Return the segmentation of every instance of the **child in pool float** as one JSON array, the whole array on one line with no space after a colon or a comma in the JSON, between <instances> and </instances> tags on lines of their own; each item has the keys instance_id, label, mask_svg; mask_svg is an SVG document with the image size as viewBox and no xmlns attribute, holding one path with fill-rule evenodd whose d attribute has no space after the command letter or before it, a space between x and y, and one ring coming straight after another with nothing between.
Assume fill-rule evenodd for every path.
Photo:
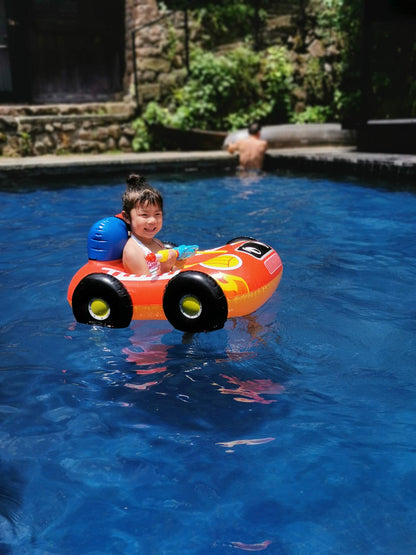
<instances>
[{"instance_id":1,"label":"child in pool float","mask_svg":"<svg viewBox=\"0 0 416 555\"><path fill-rule=\"evenodd\" d=\"M148 184L144 177L133 174L127 178L127 186L122 198L122 216L124 220L130 227L130 236L123 250L122 261L127 272L139 275L157 275L184 267L185 260L178 260L178 249L172 249L166 250L164 244L155 237L162 227L163 223L163 198L159 191ZM182 252L183 259L196 251L198 247L194 245L188 247L182 246L187 252ZM151 255L157 253L162 250L166 253L163 259Z\"/></svg>"},{"instance_id":2,"label":"child in pool float","mask_svg":"<svg viewBox=\"0 0 416 555\"><path fill-rule=\"evenodd\" d=\"M265 153L268 147L267 141L260 139L261 126L257 123L252 123L248 129L249 137L239 140L235 143L228 145L228 152L232 154L238 151L239 157L240 169L245 170L260 170L262 169Z\"/></svg>"}]
</instances>

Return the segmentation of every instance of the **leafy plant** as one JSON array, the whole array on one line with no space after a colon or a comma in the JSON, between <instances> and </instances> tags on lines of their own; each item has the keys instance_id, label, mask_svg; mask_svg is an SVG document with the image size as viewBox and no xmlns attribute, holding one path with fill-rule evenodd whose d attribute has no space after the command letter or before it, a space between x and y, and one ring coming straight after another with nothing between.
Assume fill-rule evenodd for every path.
<instances>
[{"instance_id":1,"label":"leafy plant","mask_svg":"<svg viewBox=\"0 0 416 555\"><path fill-rule=\"evenodd\" d=\"M134 151L150 151L152 143L150 134L146 122L142 118L138 118L133 122L132 126L135 132L135 136L132 142L132 147Z\"/></svg>"},{"instance_id":2,"label":"leafy plant","mask_svg":"<svg viewBox=\"0 0 416 555\"><path fill-rule=\"evenodd\" d=\"M32 152L32 137L29 132L24 131L20 131L19 136L19 144L22 155L23 156L29 156Z\"/></svg>"},{"instance_id":3,"label":"leafy plant","mask_svg":"<svg viewBox=\"0 0 416 555\"><path fill-rule=\"evenodd\" d=\"M331 113L330 107L326 106L314 105L316 106L307 106L304 111L298 114L293 114L291 119L291 123L325 123L328 119Z\"/></svg>"},{"instance_id":4,"label":"leafy plant","mask_svg":"<svg viewBox=\"0 0 416 555\"><path fill-rule=\"evenodd\" d=\"M269 103L269 108L268 119L276 123L287 121L291 111L291 93L293 89L293 65L290 63L287 49L281 46L269 47L266 53L266 57L264 58L262 72L263 73L262 84L264 90L264 94Z\"/></svg>"},{"instance_id":5,"label":"leafy plant","mask_svg":"<svg viewBox=\"0 0 416 555\"><path fill-rule=\"evenodd\" d=\"M292 69L286 49L279 47L269 48L262 56L246 46L240 46L226 54L216 57L213 53L196 50L192 53L192 75L183 87L175 91L166 106L153 102L149 103L141 119L134 126L141 135L133 143L134 150L147 148L149 140L143 129L143 125L159 123L184 129L194 128L216 130L230 130L246 126L254 120L267 121L288 121L290 113L290 96L292 85Z\"/></svg>"},{"instance_id":6,"label":"leafy plant","mask_svg":"<svg viewBox=\"0 0 416 555\"><path fill-rule=\"evenodd\" d=\"M198 127L202 129L224 129L224 126L228 125L227 118L229 114L243 109L255 102L261 92L258 80L258 74L260 67L260 57L245 47L240 47L226 55L216 56L210 52L194 51L192 58L192 70L191 77L183 88L176 92L173 119L173 124L181 128Z\"/></svg>"}]
</instances>

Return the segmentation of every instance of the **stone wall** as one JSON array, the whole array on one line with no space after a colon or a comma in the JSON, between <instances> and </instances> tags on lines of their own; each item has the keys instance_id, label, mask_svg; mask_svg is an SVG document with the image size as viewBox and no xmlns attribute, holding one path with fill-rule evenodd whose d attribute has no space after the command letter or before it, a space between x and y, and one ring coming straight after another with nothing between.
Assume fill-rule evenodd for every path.
<instances>
[{"instance_id":1,"label":"stone wall","mask_svg":"<svg viewBox=\"0 0 416 555\"><path fill-rule=\"evenodd\" d=\"M67 105L14 107L11 113L4 115L5 109L0 107L0 153L4 156L10 156L14 157L53 154L82 153L96 153L112 151L132 152L132 141L135 134L131 124L134 114L133 105L112 103L101 105Z\"/></svg>"},{"instance_id":2,"label":"stone wall","mask_svg":"<svg viewBox=\"0 0 416 555\"><path fill-rule=\"evenodd\" d=\"M126 95L141 105L151 100L159 100L168 94L172 88L183 83L186 75L184 55L184 29L183 12L178 12L168 15L159 11L156 0L126 0L126 34L125 38L126 50L125 60L126 64L124 83L124 90ZM136 70L137 83L134 75Z\"/></svg>"}]
</instances>

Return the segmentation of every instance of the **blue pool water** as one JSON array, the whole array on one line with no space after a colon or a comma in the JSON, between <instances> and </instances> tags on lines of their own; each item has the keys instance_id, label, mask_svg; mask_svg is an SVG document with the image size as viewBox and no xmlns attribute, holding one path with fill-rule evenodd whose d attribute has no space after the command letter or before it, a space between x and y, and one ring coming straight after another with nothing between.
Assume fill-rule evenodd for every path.
<instances>
[{"instance_id":1,"label":"blue pool water","mask_svg":"<svg viewBox=\"0 0 416 555\"><path fill-rule=\"evenodd\" d=\"M18 554L216 554L255 551L288 555L321 554L408 554L416 552L416 402L415 371L416 339L416 194L353 181L267 175L251 179L232 176L155 176L150 179L164 194L166 206L163 238L180 243L198 243L202 249L217 246L238 235L249 235L275 246L285 264L282 282L271 300L252 316L227 322L224 330L187 337L164 322L136 322L126 329L114 330L75 324L65 293L73 273L86 261L86 237L92 222L119 211L123 183L81 184L35 188L23 185L17 192L0 191L1 298L0 447L0 552Z\"/></svg>"}]
</instances>

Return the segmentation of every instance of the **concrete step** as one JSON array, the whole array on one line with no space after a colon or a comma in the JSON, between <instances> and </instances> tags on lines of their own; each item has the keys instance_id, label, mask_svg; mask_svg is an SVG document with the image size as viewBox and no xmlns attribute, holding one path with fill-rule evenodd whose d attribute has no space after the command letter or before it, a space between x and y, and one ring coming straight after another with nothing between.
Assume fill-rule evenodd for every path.
<instances>
[{"instance_id":1,"label":"concrete step","mask_svg":"<svg viewBox=\"0 0 416 555\"><path fill-rule=\"evenodd\" d=\"M58 116L88 116L92 115L101 116L115 115L122 116L129 118L134 116L134 104L127 102L107 102L103 103L60 104L36 105L23 105L14 104L6 105L4 104L0 105L0 117L21 117Z\"/></svg>"}]
</instances>

